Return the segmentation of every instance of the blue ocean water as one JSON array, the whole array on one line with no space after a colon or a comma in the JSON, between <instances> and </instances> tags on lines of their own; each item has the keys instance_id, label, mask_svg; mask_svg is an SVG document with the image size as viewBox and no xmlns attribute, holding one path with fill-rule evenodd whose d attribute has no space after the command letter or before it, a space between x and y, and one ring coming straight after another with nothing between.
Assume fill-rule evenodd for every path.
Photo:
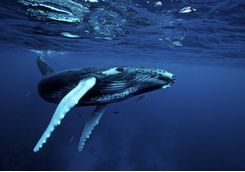
<instances>
[{"instance_id":1,"label":"blue ocean water","mask_svg":"<svg viewBox=\"0 0 245 172\"><path fill-rule=\"evenodd\" d=\"M1 129L0 164L0 170L245 170L245 88L245 2L241 0L225 0L221 1L203 0L165 0L161 1L151 0L136 0L132 1L120 0L20 0L5 1L1 0L0 5L0 77L1 81L0 88L1 109L0 122ZM73 108L40 152L33 153L33 148L49 122L57 105L46 102L38 95L37 86L42 77L36 65L36 58L41 55L57 71L73 68L100 67L120 65L131 66L141 66L165 69L177 76L176 82L169 88L148 93L142 98L135 97L118 103L110 104L105 114L87 142L83 151L79 153L77 149L79 138L85 123L93 107Z\"/></svg>"}]
</instances>

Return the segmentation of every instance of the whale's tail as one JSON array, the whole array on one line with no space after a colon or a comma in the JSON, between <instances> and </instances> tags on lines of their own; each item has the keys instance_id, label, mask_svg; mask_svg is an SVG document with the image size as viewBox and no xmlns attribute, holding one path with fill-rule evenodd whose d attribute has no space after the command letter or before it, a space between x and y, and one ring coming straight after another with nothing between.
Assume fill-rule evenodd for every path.
<instances>
[{"instance_id":1,"label":"whale's tail","mask_svg":"<svg viewBox=\"0 0 245 172\"><path fill-rule=\"evenodd\" d=\"M46 61L42 58L44 57L40 56L37 58L37 65L40 71L43 76L48 75L52 73L54 73L54 71L50 66L50 65L46 63Z\"/></svg>"}]
</instances>

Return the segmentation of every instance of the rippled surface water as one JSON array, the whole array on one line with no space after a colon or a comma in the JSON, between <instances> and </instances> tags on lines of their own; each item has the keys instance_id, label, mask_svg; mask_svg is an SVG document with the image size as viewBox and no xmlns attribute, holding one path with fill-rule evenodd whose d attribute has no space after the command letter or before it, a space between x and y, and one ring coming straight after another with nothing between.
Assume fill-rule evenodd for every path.
<instances>
[{"instance_id":1,"label":"rippled surface water","mask_svg":"<svg viewBox=\"0 0 245 172\"><path fill-rule=\"evenodd\" d=\"M156 1L127 1L123 0L117 1L107 0L95 2L77 0L70 1L56 0L19 0L13 1L1 2L0 13L1 19L0 23L1 27L1 44L9 44L39 50L76 51L82 52L105 51L117 52L124 51L139 53L143 55L147 53L165 56L188 56L188 58L197 59L202 58L203 56L220 59L229 58L239 60L244 58L244 8L245 3L241 0L211 1L207 0L201 1L176 0Z\"/></svg>"},{"instance_id":2,"label":"rippled surface water","mask_svg":"<svg viewBox=\"0 0 245 172\"><path fill-rule=\"evenodd\" d=\"M1 0L0 5L0 76L1 82L0 91L0 121L1 131L0 170L245 170L245 154L244 150L245 140L245 105L245 2L241 0L225 0L221 1L203 0L166 0L162 1L152 0L136 0L132 1L122 0L20 0L5 1ZM98 127L96 128L82 153L76 152L80 133L92 107L74 108L41 152L37 154L32 152L33 147L49 121L56 107L42 100L39 96L37 90L37 84L41 77L37 68L35 60L38 55L43 55L46 59L57 71L69 68L98 67L121 65L156 67L168 70L177 76L176 83L170 88L149 93L143 98L133 98L119 103L111 104Z\"/></svg>"}]
</instances>

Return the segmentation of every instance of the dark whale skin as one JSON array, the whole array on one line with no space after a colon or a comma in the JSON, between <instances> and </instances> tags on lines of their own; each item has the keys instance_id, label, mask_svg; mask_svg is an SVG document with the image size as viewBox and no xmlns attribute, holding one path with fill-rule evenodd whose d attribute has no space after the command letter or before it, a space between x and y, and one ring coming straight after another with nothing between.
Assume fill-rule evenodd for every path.
<instances>
[{"instance_id":1,"label":"dark whale skin","mask_svg":"<svg viewBox=\"0 0 245 172\"><path fill-rule=\"evenodd\" d=\"M76 106L82 106L97 105L106 104L123 100L133 96L145 93L151 91L159 89L166 85L173 83L176 77L166 71L159 69L155 69L128 67L111 67L109 68L90 68L71 70L67 70L62 72L54 73L50 75L46 76L39 82L38 89L40 96L45 100L49 102L58 104L62 99L66 95L74 88L75 88L80 81L85 78L92 76L96 78L96 83L94 87L89 91L85 95L79 102ZM108 70L113 72L107 72Z\"/></svg>"}]
</instances>

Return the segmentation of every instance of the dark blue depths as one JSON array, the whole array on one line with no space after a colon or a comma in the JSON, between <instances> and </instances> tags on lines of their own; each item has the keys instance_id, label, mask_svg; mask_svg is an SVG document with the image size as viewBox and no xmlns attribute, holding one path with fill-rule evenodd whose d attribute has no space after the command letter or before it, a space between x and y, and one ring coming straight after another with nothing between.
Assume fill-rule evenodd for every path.
<instances>
[{"instance_id":1,"label":"dark blue depths","mask_svg":"<svg viewBox=\"0 0 245 172\"><path fill-rule=\"evenodd\" d=\"M73 109L40 153L33 153L32 149L51 117L56 106L43 101L38 95L36 87L41 76L35 65L35 55L28 52L24 53L17 50L13 51L8 50L3 53L1 73L1 138L1 169L10 170L240 170L244 169L245 153L243 147L245 143L244 134L245 106L244 108L245 92L244 69L224 66L198 65L170 63L165 63L164 67L173 72L177 75L177 82L170 88L150 93L140 100L133 98L126 101L110 105L105 115L87 143L82 153L77 153L77 146L82 129L92 107L85 107ZM65 63L69 63L68 67L74 66L79 67L78 62L84 66L93 65L93 60L86 61L64 57L57 62L54 57L51 61L56 69L62 69ZM113 59L108 63L98 60L100 66L118 63ZM163 66L148 60L147 65L152 66ZM129 61L123 61L124 65L133 64ZM142 62L133 62L134 66ZM16 54L22 54L16 58ZM20 59L19 63L15 63Z\"/></svg>"},{"instance_id":2,"label":"dark blue depths","mask_svg":"<svg viewBox=\"0 0 245 172\"><path fill-rule=\"evenodd\" d=\"M72 29L66 25L66 30L80 35L82 39L61 38L54 23L43 25L42 30L35 30L36 18L30 18L13 13L8 5L1 3L0 38L0 123L1 129L0 136L1 140L0 149L0 170L245 170L245 124L245 70L244 3L244 1L230 1L215 2L209 1L168 1L162 6L151 6L147 3L134 1L144 7L134 6L129 8L138 12L138 16L133 16L136 22L126 20L131 24L110 30L111 36L102 29L98 34L95 30L88 35ZM33 153L33 148L47 125L57 105L46 103L38 94L37 85L42 76L37 69L36 62L37 54L29 50L56 50L45 54L47 60L56 71L71 68L81 68L93 66L101 67L119 65L154 67L167 70L177 76L176 83L169 88L151 92L140 98L135 97L122 102L110 104L100 123L94 130L83 151L79 153L77 149L79 138L86 120L94 107L82 107L72 109L62 123L56 130L41 152ZM178 12L186 6L191 6L193 12L186 14ZM160 13L168 8L168 14L163 15L167 18L156 18ZM152 21L164 21L168 24L162 23L161 27ZM138 21L149 23L144 25Z\"/></svg>"}]
</instances>

